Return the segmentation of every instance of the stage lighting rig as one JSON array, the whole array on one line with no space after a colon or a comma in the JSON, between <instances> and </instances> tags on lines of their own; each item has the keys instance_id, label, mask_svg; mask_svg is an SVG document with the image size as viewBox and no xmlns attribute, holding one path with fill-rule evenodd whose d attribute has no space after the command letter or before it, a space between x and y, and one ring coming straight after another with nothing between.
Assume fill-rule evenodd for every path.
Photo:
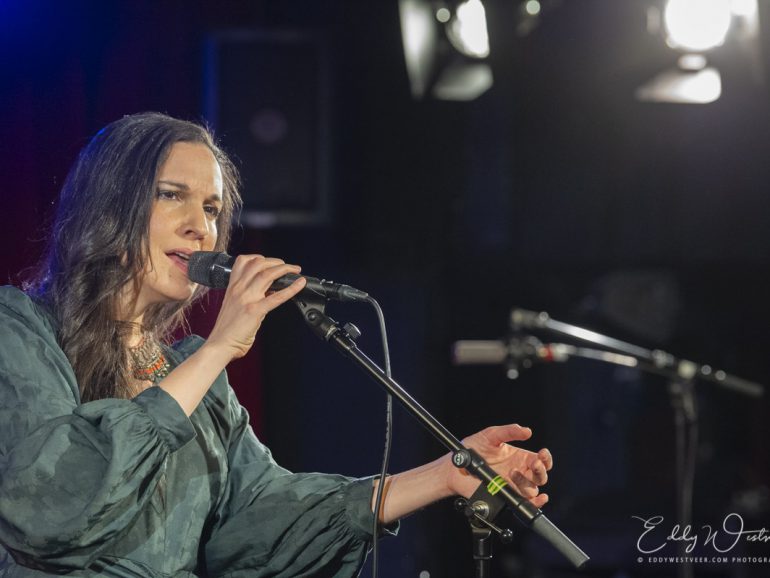
<instances>
[{"instance_id":1,"label":"stage lighting rig","mask_svg":"<svg viewBox=\"0 0 770 578\"><path fill-rule=\"evenodd\" d=\"M399 0L399 7L403 46L412 95L418 99L432 97L441 100L453 100L464 101L473 100L488 90L493 84L492 70L487 60L490 52L486 13L482 0L467 0L452 2L424 0Z\"/></svg>"},{"instance_id":2,"label":"stage lighting rig","mask_svg":"<svg viewBox=\"0 0 770 578\"><path fill-rule=\"evenodd\" d=\"M704 104L716 101L722 94L722 77L711 56L729 43L733 43L744 58L749 58L755 79L759 84L763 81L759 41L759 15L757 0L666 0L663 4L656 2L649 7L647 20L649 33L662 38L666 45L676 53L676 64L656 76L636 91L637 98L642 101Z\"/></svg>"}]
</instances>

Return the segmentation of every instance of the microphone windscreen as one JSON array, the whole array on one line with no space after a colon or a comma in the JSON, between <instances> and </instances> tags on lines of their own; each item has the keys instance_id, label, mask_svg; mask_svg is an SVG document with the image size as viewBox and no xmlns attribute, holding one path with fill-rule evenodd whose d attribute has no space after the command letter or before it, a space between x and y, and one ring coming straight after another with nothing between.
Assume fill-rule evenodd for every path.
<instances>
[{"instance_id":1,"label":"microphone windscreen","mask_svg":"<svg viewBox=\"0 0 770 578\"><path fill-rule=\"evenodd\" d=\"M227 287L231 270L235 260L235 258L224 252L199 251L191 254L188 264L188 276L193 282L213 288L222 289Z\"/></svg>"}]
</instances>

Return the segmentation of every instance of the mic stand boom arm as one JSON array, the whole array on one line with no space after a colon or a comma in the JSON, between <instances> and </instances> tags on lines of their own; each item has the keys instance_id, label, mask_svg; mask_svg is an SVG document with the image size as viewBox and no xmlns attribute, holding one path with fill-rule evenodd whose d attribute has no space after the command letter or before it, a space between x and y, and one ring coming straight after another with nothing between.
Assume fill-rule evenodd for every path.
<instances>
[{"instance_id":1,"label":"mic stand boom arm","mask_svg":"<svg viewBox=\"0 0 770 578\"><path fill-rule=\"evenodd\" d=\"M467 448L393 379L388 377L383 370L359 349L348 332L347 325L343 329L331 318L325 314L325 300L310 300L299 296L294 298L295 304L299 307L305 321L317 336L334 346L338 351L351 360L402 404L410 414L414 417L437 439L452 452L452 462L456 467L465 469L488 486L490 493L500 496L513 510L520 521L548 541L578 569L589 560L588 556L553 524L541 511L513 490L474 450Z\"/></svg>"},{"instance_id":2,"label":"mic stand boom arm","mask_svg":"<svg viewBox=\"0 0 770 578\"><path fill-rule=\"evenodd\" d=\"M664 351L647 349L573 325L552 319L547 313L515 308L511 311L510 324L513 331L524 329L534 329L545 330L587 342L634 357L646 363L644 369L661 373L666 376L666 370L679 377L702 379L738 393L754 397L762 397L765 388L759 384L727 373L721 370L715 370L709 366L678 358Z\"/></svg>"}]
</instances>

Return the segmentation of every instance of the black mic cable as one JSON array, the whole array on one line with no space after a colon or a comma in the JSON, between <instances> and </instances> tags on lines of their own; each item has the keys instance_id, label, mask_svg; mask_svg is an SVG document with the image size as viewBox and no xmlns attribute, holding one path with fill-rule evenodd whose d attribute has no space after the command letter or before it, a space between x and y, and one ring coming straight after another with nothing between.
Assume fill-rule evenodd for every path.
<instances>
[{"instance_id":1,"label":"black mic cable","mask_svg":"<svg viewBox=\"0 0 770 578\"><path fill-rule=\"evenodd\" d=\"M385 442L382 465L375 499L375 503L373 527L372 578L377 578L378 574L379 552L378 538L380 513L384 494L384 488L392 445L392 430L393 424L392 401L392 395L388 393L386 397L386 419ZM382 343L384 362L384 370L387 377L392 378L391 366L388 342L384 317L381 307L375 299L368 296L367 300L374 308L378 318Z\"/></svg>"}]
</instances>

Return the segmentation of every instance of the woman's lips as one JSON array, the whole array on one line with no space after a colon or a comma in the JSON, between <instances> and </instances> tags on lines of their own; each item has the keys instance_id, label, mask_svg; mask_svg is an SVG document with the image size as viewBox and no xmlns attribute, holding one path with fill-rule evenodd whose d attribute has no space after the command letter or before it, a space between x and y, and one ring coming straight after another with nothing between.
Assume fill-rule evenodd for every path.
<instances>
[{"instance_id":1,"label":"woman's lips","mask_svg":"<svg viewBox=\"0 0 770 578\"><path fill-rule=\"evenodd\" d=\"M188 273L188 260L185 259L174 253L168 254L167 255L171 261L173 261L176 266L181 269L186 277Z\"/></svg>"}]
</instances>

